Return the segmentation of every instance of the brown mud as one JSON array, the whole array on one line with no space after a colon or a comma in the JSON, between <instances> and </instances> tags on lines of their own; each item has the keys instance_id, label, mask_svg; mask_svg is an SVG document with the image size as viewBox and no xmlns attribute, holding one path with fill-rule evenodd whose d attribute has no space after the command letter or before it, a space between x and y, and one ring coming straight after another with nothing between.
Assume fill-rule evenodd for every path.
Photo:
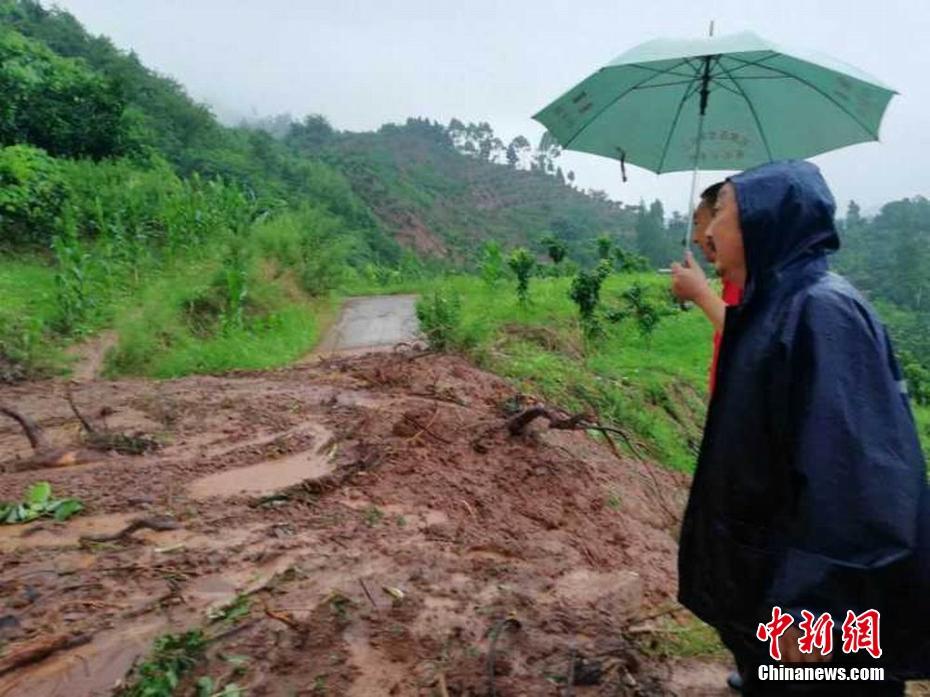
<instances>
[{"instance_id":1,"label":"brown mud","mask_svg":"<svg viewBox=\"0 0 930 697\"><path fill-rule=\"evenodd\" d=\"M644 655L629 629L675 602L677 526L689 483L686 477L614 452L604 443L577 431L553 431L537 420L519 437L506 432L507 412L519 401L510 385L456 357L399 350L334 358L281 370L159 382L87 380L71 387L75 400L112 430L147 434L161 442L159 451L137 456L102 453L97 461L63 468L0 474L0 500L19 499L30 482L48 480L55 496L79 498L87 510L63 524L48 519L0 529L0 643L0 697L108 695L159 634L203 628L209 636L224 632L191 675L236 682L250 695L500 695L725 695L726 664L693 660L666 661ZM52 381L3 387L3 399L37 421L58 446L77 445L81 430L66 401L64 383ZM5 672L3 659L59 635L79 643ZM30 456L29 446L15 422L0 420L0 464ZM139 517L172 519L177 529L141 529L112 542L92 543L81 537L115 534ZM243 607L236 621L217 619L231 603ZM194 694L190 677L177 694ZM229 656L244 657L232 669Z\"/></svg>"}]
</instances>

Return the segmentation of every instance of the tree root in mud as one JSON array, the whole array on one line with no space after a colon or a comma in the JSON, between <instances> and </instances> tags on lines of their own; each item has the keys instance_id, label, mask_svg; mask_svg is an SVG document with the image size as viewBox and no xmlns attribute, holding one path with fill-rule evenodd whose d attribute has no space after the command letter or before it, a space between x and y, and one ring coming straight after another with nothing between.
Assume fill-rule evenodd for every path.
<instances>
[{"instance_id":1,"label":"tree root in mud","mask_svg":"<svg viewBox=\"0 0 930 697\"><path fill-rule=\"evenodd\" d=\"M620 436L632 453L641 457L630 436L622 429L597 423L591 419L589 415L582 413L570 415L562 410L553 409L543 405L533 405L518 412L507 419L505 425L509 434L514 437L523 434L530 423L539 418L547 419L550 429L567 430L598 431L603 435L616 458L623 460L610 434ZM678 523L680 517L667 505L658 482L651 470L648 470L656 500L670 519L673 525ZM487 452L487 446L482 442L488 432L486 431L472 441L473 448L479 452Z\"/></svg>"},{"instance_id":2,"label":"tree root in mud","mask_svg":"<svg viewBox=\"0 0 930 697\"><path fill-rule=\"evenodd\" d=\"M11 472L29 471L39 469L63 467L98 460L101 453L116 452L123 454L138 455L155 450L160 446L156 441L141 434L130 435L98 430L82 415L75 404L69 388L66 394L68 403L84 429L84 447L55 447L49 443L42 428L31 418L5 405L0 405L0 414L5 415L19 423L33 450L33 455L28 458L0 465L0 471Z\"/></svg>"}]
</instances>

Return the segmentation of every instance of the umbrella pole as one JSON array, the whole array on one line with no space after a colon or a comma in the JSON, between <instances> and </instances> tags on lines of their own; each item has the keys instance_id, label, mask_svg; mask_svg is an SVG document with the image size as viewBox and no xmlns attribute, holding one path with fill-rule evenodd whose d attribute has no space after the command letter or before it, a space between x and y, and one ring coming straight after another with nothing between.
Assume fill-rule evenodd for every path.
<instances>
[{"instance_id":1,"label":"umbrella pole","mask_svg":"<svg viewBox=\"0 0 930 697\"><path fill-rule=\"evenodd\" d=\"M691 250L691 242L693 234L696 187L703 135L703 130L710 90L711 68L710 63L714 56L704 56L703 61L703 73L701 79L700 102L700 108L694 160L694 164L689 201L689 210L686 236L683 245L687 253Z\"/></svg>"},{"instance_id":2,"label":"umbrella pole","mask_svg":"<svg viewBox=\"0 0 930 697\"><path fill-rule=\"evenodd\" d=\"M683 244L686 252L691 250L691 243L693 235L694 222L695 200L697 189L697 183L700 153L703 134L704 113L702 112L699 117L694 166L691 184L687 222L687 232Z\"/></svg>"}]
</instances>

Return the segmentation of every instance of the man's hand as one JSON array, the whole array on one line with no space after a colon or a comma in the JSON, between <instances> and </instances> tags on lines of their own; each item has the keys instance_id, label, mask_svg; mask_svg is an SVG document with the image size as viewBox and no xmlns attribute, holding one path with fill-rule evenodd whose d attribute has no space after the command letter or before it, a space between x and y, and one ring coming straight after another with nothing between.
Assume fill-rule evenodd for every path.
<instances>
[{"instance_id":1,"label":"man's hand","mask_svg":"<svg viewBox=\"0 0 930 697\"><path fill-rule=\"evenodd\" d=\"M712 292L703 269L695 261L692 253L688 251L683 265L676 262L671 265L672 277L671 291L680 301L692 301L697 302L703 297Z\"/></svg>"},{"instance_id":2,"label":"man's hand","mask_svg":"<svg viewBox=\"0 0 930 697\"><path fill-rule=\"evenodd\" d=\"M832 661L832 653L824 655L814 646L812 653L801 653L798 642L803 633L795 626L791 626L778 639L779 647L783 663L823 663Z\"/></svg>"}]
</instances>

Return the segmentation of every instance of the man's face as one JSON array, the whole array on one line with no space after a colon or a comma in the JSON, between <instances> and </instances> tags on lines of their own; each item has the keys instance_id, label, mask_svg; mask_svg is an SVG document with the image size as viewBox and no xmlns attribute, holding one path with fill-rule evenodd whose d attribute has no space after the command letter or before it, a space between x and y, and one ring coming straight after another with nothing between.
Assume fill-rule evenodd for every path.
<instances>
[{"instance_id":1,"label":"man's face","mask_svg":"<svg viewBox=\"0 0 930 697\"><path fill-rule=\"evenodd\" d=\"M709 244L706 235L706 230L712 219L713 213L710 206L703 199L694 211L693 218L693 232L692 243L700 248L708 262L714 263L715 259L715 254L713 249Z\"/></svg>"},{"instance_id":2,"label":"man's face","mask_svg":"<svg viewBox=\"0 0 930 697\"><path fill-rule=\"evenodd\" d=\"M720 276L741 288L745 286L747 271L742 232L740 225L738 206L733 185L729 182L721 188L716 202L712 219L705 232L708 243L715 254L715 266Z\"/></svg>"}]
</instances>

